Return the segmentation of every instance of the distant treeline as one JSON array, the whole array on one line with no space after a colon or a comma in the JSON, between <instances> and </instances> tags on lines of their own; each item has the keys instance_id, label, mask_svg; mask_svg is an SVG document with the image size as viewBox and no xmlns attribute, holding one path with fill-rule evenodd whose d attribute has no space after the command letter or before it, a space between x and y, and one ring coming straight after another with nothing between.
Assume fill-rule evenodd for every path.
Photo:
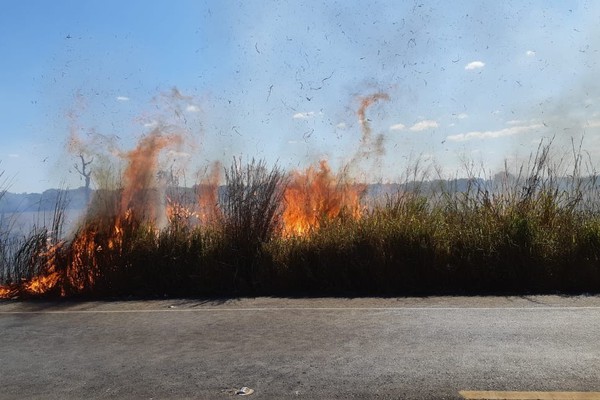
<instances>
[{"instance_id":1,"label":"distant treeline","mask_svg":"<svg viewBox=\"0 0 600 400\"><path fill-rule=\"evenodd\" d=\"M445 180L440 179L421 181L411 181L404 183L379 183L367 185L365 199L385 198L385 196L393 195L399 192L418 192L424 195L441 192L448 193L463 193L475 189L494 191L494 187L498 185L500 180L507 180L516 182L516 177L504 174L498 174L491 179L473 178L465 178ZM10 213L44 211L53 211L59 199L63 204L65 209L81 210L86 208L88 204L88 199L93 197L94 190L90 189L88 194L84 186L76 189L50 189L40 193L19 193L5 192L0 198L0 213ZM195 201L201 186L191 187L171 187L167 189L167 195L181 204L191 203ZM557 187L567 189L569 178L555 178ZM219 189L219 196L225 190L223 185ZM583 181L591 180L596 178L583 178Z\"/></svg>"},{"instance_id":2,"label":"distant treeline","mask_svg":"<svg viewBox=\"0 0 600 400\"><path fill-rule=\"evenodd\" d=\"M68 189L64 190L56 189L51 189L47 190L42 193L19 193L5 192L0 198L0 213L13 213L37 211L53 211L59 200L64 200L65 209L82 209L86 207L88 196L84 187L74 189Z\"/></svg>"}]
</instances>

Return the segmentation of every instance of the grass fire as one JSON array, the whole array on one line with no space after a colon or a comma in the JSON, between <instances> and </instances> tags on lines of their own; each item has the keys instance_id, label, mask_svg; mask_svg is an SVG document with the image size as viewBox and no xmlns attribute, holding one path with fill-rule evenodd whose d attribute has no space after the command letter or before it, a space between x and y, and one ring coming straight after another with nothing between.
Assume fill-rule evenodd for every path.
<instances>
[{"instance_id":1,"label":"grass fire","mask_svg":"<svg viewBox=\"0 0 600 400\"><path fill-rule=\"evenodd\" d=\"M191 187L180 186L172 170L166 174L160 160L164 153L177 150L185 141L184 136L157 128L141 138L133 150L118 153L126 167L108 185L99 174L85 214L71 233L63 233L64 203L59 196L51 226L34 228L28 235L20 236L2 232L0 239L0 298L137 296L186 296L292 294L394 295L456 293L591 292L600 290L600 194L593 166L585 165L580 152L574 151L573 170L560 170L564 160L553 161L551 142L543 143L516 175L507 171L485 179L473 175L465 179L414 179L391 186L357 179L356 164L375 161L384 151L384 137L374 137L367 116L369 106L390 98L383 92L361 98L357 114L361 131L360 147L348 164L335 171L325 158L302 170L284 171L263 161L234 159L229 168L217 161L206 168L206 175Z\"/></svg>"}]
</instances>

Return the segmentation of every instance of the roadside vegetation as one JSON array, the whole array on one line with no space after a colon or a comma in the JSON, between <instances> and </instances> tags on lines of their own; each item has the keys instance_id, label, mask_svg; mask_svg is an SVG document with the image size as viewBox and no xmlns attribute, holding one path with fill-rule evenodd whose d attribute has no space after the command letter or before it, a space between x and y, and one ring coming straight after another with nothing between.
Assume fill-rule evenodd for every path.
<instances>
[{"instance_id":1,"label":"roadside vegetation","mask_svg":"<svg viewBox=\"0 0 600 400\"><path fill-rule=\"evenodd\" d=\"M453 186L453 180L439 180L437 186L424 179L407 181L402 190L374 199L362 198L361 213L343 204L332 213L330 205L317 205L318 224L300 234L286 234L283 215L286 204L285 190L290 184L290 175L276 167L270 169L262 162L253 161L244 166L238 159L225 172L225 188L216 195L212 218L199 218L194 204L184 203L172 208L165 225L160 228L142 201L137 207L123 207L123 190L96 190L87 215L72 235L65 240L62 230L62 203L58 200L52 227L35 228L28 236L15 238L3 231L0 235L0 297L74 296L99 297L116 296L344 295L520 294L537 293L579 293L600 292L600 196L596 174L582 151L574 146L572 156L558 159L551 154L551 144L542 144L528 162L515 171L507 170L485 180L469 166L465 188ZM334 192L338 184L347 188L347 182L328 182ZM156 196L143 191L137 198L150 199Z\"/></svg>"}]
</instances>

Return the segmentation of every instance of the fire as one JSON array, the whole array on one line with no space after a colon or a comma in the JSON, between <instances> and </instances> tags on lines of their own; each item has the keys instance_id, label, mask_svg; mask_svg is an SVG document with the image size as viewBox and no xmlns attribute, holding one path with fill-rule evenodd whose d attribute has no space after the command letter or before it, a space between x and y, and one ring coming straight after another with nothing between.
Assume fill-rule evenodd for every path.
<instances>
[{"instance_id":1,"label":"fire","mask_svg":"<svg viewBox=\"0 0 600 400\"><path fill-rule=\"evenodd\" d=\"M180 228L193 228L198 226L198 222L201 218L194 204L187 204L167 196L166 213L168 222L168 226Z\"/></svg>"},{"instance_id":2,"label":"fire","mask_svg":"<svg viewBox=\"0 0 600 400\"><path fill-rule=\"evenodd\" d=\"M334 174L326 161L322 160L317 170L313 165L303 172L293 172L291 180L284 193L285 209L283 213L284 231L284 236L299 236L307 234L312 230L317 229L326 221L345 215L358 220L362 213L360 199L365 189L364 185L355 185L345 182L343 177L338 177Z\"/></svg>"},{"instance_id":3,"label":"fire","mask_svg":"<svg viewBox=\"0 0 600 400\"><path fill-rule=\"evenodd\" d=\"M166 197L166 213L167 219L170 225L186 226L186 227L209 226L217 223L221 214L218 203L219 199L218 197L219 183L222 177L222 164L219 162L215 162L207 170L208 174L200 180L200 183L195 186L194 198L192 200L187 196L170 195Z\"/></svg>"},{"instance_id":4,"label":"fire","mask_svg":"<svg viewBox=\"0 0 600 400\"><path fill-rule=\"evenodd\" d=\"M312 166L303 172L293 172L290 183L284 194L285 203L285 210L283 214L284 229L283 230L284 236L297 236L304 235L321 226L323 222L342 216L348 216L356 220L360 218L363 211L360 200L365 190L365 186L348 183L346 175L338 176L333 174L327 162L322 160L318 169ZM362 133L360 148L348 163L348 168L356 168L360 162L373 156L377 158L384 154L384 135L379 135L374 138L369 120L366 115L368 109L377 102L390 100L389 94L382 92L378 92L361 98L357 114Z\"/></svg>"},{"instance_id":5,"label":"fire","mask_svg":"<svg viewBox=\"0 0 600 400\"><path fill-rule=\"evenodd\" d=\"M42 271L40 274L23 283L22 288L25 293L29 295L36 295L45 293L53 289L60 280L61 276L57 270L58 257L64 242L59 242L54 244L48 243L46 244L44 249L42 249L36 257L43 260Z\"/></svg>"},{"instance_id":6,"label":"fire","mask_svg":"<svg viewBox=\"0 0 600 400\"><path fill-rule=\"evenodd\" d=\"M94 276L99 267L97 257L97 252L102 251L102 246L96 242L96 230L91 226L86 226L73 240L71 244L71 254L72 258L69 263L66 273L67 281L71 288L77 292L81 292L87 287L91 287L94 282ZM118 240L118 236L114 236L109 239L108 247L111 247L111 241Z\"/></svg>"},{"instance_id":7,"label":"fire","mask_svg":"<svg viewBox=\"0 0 600 400\"><path fill-rule=\"evenodd\" d=\"M41 294L45 293L54 288L59 281L60 277L57 271L52 268L43 275L34 278L28 282L25 283L24 287L25 291L31 294Z\"/></svg>"},{"instance_id":8,"label":"fire","mask_svg":"<svg viewBox=\"0 0 600 400\"><path fill-rule=\"evenodd\" d=\"M61 297L71 293L80 293L93 288L100 268L112 266L105 266L107 258L103 256L104 252L120 256L123 249L125 232L143 224L156 227L160 222L161 216L165 216L164 193L159 193L157 179L159 153L167 147L181 144L181 138L176 135L162 135L159 131L155 130L141 140L135 149L125 154L128 163L123 175L123 189L117 192L110 192L113 200L103 199L97 202L107 209L89 210L89 214L82 227L68 244L63 241L53 244L48 244L36 253L34 258L44 260L38 275L17 285L0 286L0 298L7 298L19 295L41 295L57 289Z\"/></svg>"},{"instance_id":9,"label":"fire","mask_svg":"<svg viewBox=\"0 0 600 400\"><path fill-rule=\"evenodd\" d=\"M98 190L81 227L70 241L47 244L34 255L36 260L42 260L38 275L23 282L0 286L0 299L24 295L39 295L51 292L63 296L74 294L89 293L102 283L97 279L107 271L118 265L128 246L129 239L138 228L148 228L150 233L159 232L166 224L190 226L210 226L221 221L221 210L219 206L219 185L223 168L219 162L214 163L197 186L194 201L187 196L178 201L161 186L157 177L159 168L159 156L164 149L182 144L182 137L175 134L164 135L157 128L141 139L134 150L121 154L127 163L121 178L122 186L120 190ZM360 201L367 186L354 183L349 177L349 170L373 155L378 156L383 153L383 135L373 137L366 112L374 103L390 100L387 94L379 92L360 99L360 106L357 113L362 133L360 148L350 160L343 173L334 173L325 159L303 171L293 171L284 192L282 236L286 238L307 235L320 228L329 221L341 218L360 219L365 210ZM82 153L83 143L73 141L72 146Z\"/></svg>"},{"instance_id":10,"label":"fire","mask_svg":"<svg viewBox=\"0 0 600 400\"><path fill-rule=\"evenodd\" d=\"M220 162L214 162L211 167L207 177L202 180L197 190L197 197L200 222L205 225L209 225L215 223L218 219L220 215L220 211L218 205L218 194L219 182L221 181L223 168Z\"/></svg>"},{"instance_id":11,"label":"fire","mask_svg":"<svg viewBox=\"0 0 600 400\"><path fill-rule=\"evenodd\" d=\"M160 210L161 199L156 178L158 170L158 158L161 150L169 146L181 144L182 138L177 135L162 135L159 130L154 130L147 136L142 138L135 149L125 154L128 164L123 176L123 191L121 196L120 215L124 215L127 212L135 212L137 218L144 220L155 222L160 220L161 214L165 210Z\"/></svg>"},{"instance_id":12,"label":"fire","mask_svg":"<svg viewBox=\"0 0 600 400\"><path fill-rule=\"evenodd\" d=\"M11 298L16 296L18 292L17 288L13 286L4 285L0 285L0 299L6 299Z\"/></svg>"}]
</instances>

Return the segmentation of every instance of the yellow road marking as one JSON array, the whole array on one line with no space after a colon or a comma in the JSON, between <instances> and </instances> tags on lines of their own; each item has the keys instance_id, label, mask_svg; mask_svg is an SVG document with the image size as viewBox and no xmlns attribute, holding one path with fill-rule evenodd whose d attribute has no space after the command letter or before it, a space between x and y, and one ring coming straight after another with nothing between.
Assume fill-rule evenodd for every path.
<instances>
[{"instance_id":1,"label":"yellow road marking","mask_svg":"<svg viewBox=\"0 0 600 400\"><path fill-rule=\"evenodd\" d=\"M600 400L600 392L541 392L497 391L460 391L459 393L464 399L471 400Z\"/></svg>"}]
</instances>

